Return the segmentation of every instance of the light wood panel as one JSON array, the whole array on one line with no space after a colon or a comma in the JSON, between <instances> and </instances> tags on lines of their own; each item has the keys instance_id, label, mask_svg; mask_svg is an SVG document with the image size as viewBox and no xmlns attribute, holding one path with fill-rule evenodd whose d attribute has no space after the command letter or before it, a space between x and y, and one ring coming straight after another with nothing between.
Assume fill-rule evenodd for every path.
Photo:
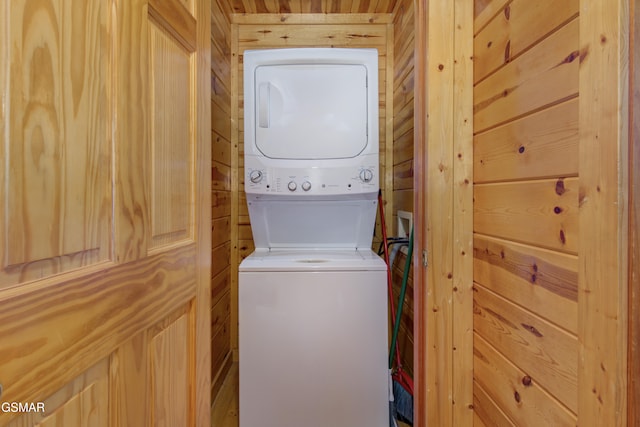
<instances>
[{"instance_id":1,"label":"light wood panel","mask_svg":"<svg viewBox=\"0 0 640 427\"><path fill-rule=\"evenodd\" d=\"M3 97L0 143L0 162L4 165L0 180L0 226L2 230L0 242L0 289L111 259L110 227L111 179L110 163L112 159L109 131L111 63L109 57L109 39L107 35L108 10L101 2L68 1L60 4L46 1L32 5L25 1L15 1L1 9L0 17L3 27L1 80Z\"/></svg>"},{"instance_id":2,"label":"light wood panel","mask_svg":"<svg viewBox=\"0 0 640 427\"><path fill-rule=\"evenodd\" d=\"M91 425L203 425L210 421L210 353L207 348L210 337L210 273L211 229L209 52L209 4L206 0L168 1L154 5L145 0L127 1L115 8L107 1L44 0L33 2L15 1L0 8L0 19L3 36L0 45L0 100L13 100L2 107L2 163L11 164L11 174L2 172L0 241L4 268L8 260L22 263L9 275L0 276L0 378L3 402L45 402L45 414L21 414L0 411L0 423L73 427ZM179 39L176 8L190 15L193 43L189 51ZM29 228L11 222L15 214L30 220L33 213L45 226ZM27 147L22 152L4 139L9 136ZM21 191L33 187L37 199ZM14 249L19 249L13 259L3 251ZM18 191L7 193L15 178Z\"/></svg>"},{"instance_id":3,"label":"light wood panel","mask_svg":"<svg viewBox=\"0 0 640 427\"><path fill-rule=\"evenodd\" d=\"M212 280L211 335L209 348L211 352L211 372L214 379L212 383L212 399L216 396L222 384L221 380L226 374L228 367L224 360L229 360L231 345L229 334L231 318L231 288L232 278L230 273L231 253L231 243L234 227L234 220L232 216L233 157L234 151L232 144L233 127L232 122L231 41L231 19L227 1L212 1L211 42L212 46L211 73L212 139L211 176L213 192L212 217Z\"/></svg>"},{"instance_id":4,"label":"light wood panel","mask_svg":"<svg viewBox=\"0 0 640 427\"><path fill-rule=\"evenodd\" d=\"M232 7L234 13L241 14L287 14L291 13L298 14L302 13L325 14L348 13L391 13L394 9L397 0L382 0L375 2L359 0L268 0L259 1L239 0L230 0L229 2Z\"/></svg>"},{"instance_id":5,"label":"light wood panel","mask_svg":"<svg viewBox=\"0 0 640 427\"><path fill-rule=\"evenodd\" d=\"M109 398L108 392L109 382L108 370L110 361L106 358L90 368L45 400L33 403L44 405L45 413L37 412L26 413L10 422L6 427L28 427L36 425L40 427L71 426L89 426L104 427L108 426Z\"/></svg>"},{"instance_id":6,"label":"light wood panel","mask_svg":"<svg viewBox=\"0 0 640 427\"><path fill-rule=\"evenodd\" d=\"M517 366L528 374L573 412L577 414L577 360L578 342L577 338L519 307L476 284L474 303L474 331L508 359L517 361Z\"/></svg>"},{"instance_id":7,"label":"light wood panel","mask_svg":"<svg viewBox=\"0 0 640 427\"><path fill-rule=\"evenodd\" d=\"M482 338L476 334L474 341L474 368L473 375L478 384L492 399L516 425L524 426L530 424L533 419L537 425L560 426L575 426L577 422L576 416L556 400L542 387L538 384L537 377L530 375L513 364Z\"/></svg>"},{"instance_id":8,"label":"light wood panel","mask_svg":"<svg viewBox=\"0 0 640 427\"><path fill-rule=\"evenodd\" d=\"M474 61L474 81L477 82L504 64L508 63L521 54L528 48L578 15L579 0L566 0L559 3L553 0L542 0L533 2L526 0L514 0L498 13L477 36L474 40L474 50L477 60ZM546 12L551 8L555 9L553 15Z\"/></svg>"},{"instance_id":9,"label":"light wood panel","mask_svg":"<svg viewBox=\"0 0 640 427\"><path fill-rule=\"evenodd\" d=\"M578 170L578 100L575 98L568 101L479 134L474 137L474 179L476 183L551 177L558 176L564 177L577 176Z\"/></svg>"},{"instance_id":10,"label":"light wood panel","mask_svg":"<svg viewBox=\"0 0 640 427\"><path fill-rule=\"evenodd\" d=\"M575 335L578 330L577 307L578 293L578 261L576 256L564 254L539 248L476 234L474 240L474 280L478 283L498 294L524 307Z\"/></svg>"},{"instance_id":11,"label":"light wood panel","mask_svg":"<svg viewBox=\"0 0 640 427\"><path fill-rule=\"evenodd\" d=\"M578 256L582 239L579 223L579 120L578 73L580 59L578 1L569 1L561 3L492 0L475 2L484 9L476 17L474 51L475 64L474 181L474 277L476 284L474 329L476 333L474 370L478 369L475 388L485 394L479 402L488 408L477 408L478 417L488 426L495 422L522 425L575 425L578 413L577 359L578 355ZM520 372L534 378L533 387L523 388L513 376Z\"/></svg>"},{"instance_id":12,"label":"light wood panel","mask_svg":"<svg viewBox=\"0 0 640 427\"><path fill-rule=\"evenodd\" d=\"M452 178L453 208L452 286L453 308L452 328L453 402L453 425L471 425L473 418L473 324L473 219L474 212L473 159L473 93L472 86L474 65L473 34L473 1L456 3L454 11L454 70L453 93L454 108L453 115L453 174Z\"/></svg>"},{"instance_id":13,"label":"light wood panel","mask_svg":"<svg viewBox=\"0 0 640 427\"><path fill-rule=\"evenodd\" d=\"M151 97L153 124L151 131L151 156L152 168L151 191L152 196L151 205L152 247L166 245L192 236L190 188L193 178L193 134L190 127L192 120L192 111L190 107L191 66L189 53L162 29L151 25L150 35ZM191 36L195 41L195 32ZM170 116L175 120L166 120Z\"/></svg>"},{"instance_id":14,"label":"light wood panel","mask_svg":"<svg viewBox=\"0 0 640 427\"><path fill-rule=\"evenodd\" d=\"M192 338L189 332L189 312L183 313L177 318L155 327L158 331L149 338L150 354L150 372L152 415L151 424L160 426L194 425L195 421L189 412L190 391L189 382L189 372L191 367L189 362L190 342Z\"/></svg>"},{"instance_id":15,"label":"light wood panel","mask_svg":"<svg viewBox=\"0 0 640 427\"><path fill-rule=\"evenodd\" d=\"M629 149L629 213L630 217L629 226L629 296L628 300L629 314L629 347L628 388L628 418L627 423L632 425L640 423L640 47L640 0L630 1L630 73L630 110Z\"/></svg>"},{"instance_id":16,"label":"light wood panel","mask_svg":"<svg viewBox=\"0 0 640 427\"><path fill-rule=\"evenodd\" d=\"M498 71L476 85L474 91L474 129L476 133L564 99L575 96L578 90L578 82L577 77L579 61L578 32L579 28L578 21L574 19Z\"/></svg>"},{"instance_id":17,"label":"light wood panel","mask_svg":"<svg viewBox=\"0 0 640 427\"><path fill-rule=\"evenodd\" d=\"M629 30L628 25L629 1L590 1L582 0L580 4L580 18L581 50L584 54L580 68L580 105L579 109L580 145L579 153L581 246L579 256L579 327L580 347L578 376L582 391L579 396L578 413L581 426L622 426L627 424L627 381L628 263L628 212L626 207L628 191L628 150L629 108L628 104Z\"/></svg>"},{"instance_id":18,"label":"light wood panel","mask_svg":"<svg viewBox=\"0 0 640 427\"><path fill-rule=\"evenodd\" d=\"M474 185L474 232L499 237L574 254L578 251L579 245L578 222L578 180L574 178L554 180L542 180L495 184Z\"/></svg>"}]
</instances>

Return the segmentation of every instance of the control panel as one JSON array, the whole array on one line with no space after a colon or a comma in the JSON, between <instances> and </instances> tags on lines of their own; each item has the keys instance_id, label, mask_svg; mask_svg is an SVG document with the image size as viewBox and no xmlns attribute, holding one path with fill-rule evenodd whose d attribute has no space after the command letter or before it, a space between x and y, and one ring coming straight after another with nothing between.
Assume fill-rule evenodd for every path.
<instances>
[{"instance_id":1,"label":"control panel","mask_svg":"<svg viewBox=\"0 0 640 427\"><path fill-rule=\"evenodd\" d=\"M368 193L379 189L378 165L372 165L364 164L358 167L326 168L253 168L246 164L245 189L247 193L304 195L331 195L355 193Z\"/></svg>"}]
</instances>

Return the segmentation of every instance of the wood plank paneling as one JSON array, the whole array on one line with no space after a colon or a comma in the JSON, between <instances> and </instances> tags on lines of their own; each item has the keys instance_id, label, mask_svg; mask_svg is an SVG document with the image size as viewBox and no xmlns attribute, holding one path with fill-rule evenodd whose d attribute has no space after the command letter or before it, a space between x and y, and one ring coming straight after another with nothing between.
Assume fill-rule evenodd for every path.
<instances>
[{"instance_id":1,"label":"wood plank paneling","mask_svg":"<svg viewBox=\"0 0 640 427\"><path fill-rule=\"evenodd\" d=\"M477 371L478 403L488 407L475 409L485 424L510 423L517 425L576 425L578 410L577 370L579 321L578 265L582 237L579 225L579 117L578 78L580 58L578 0L561 3L494 0L476 0L474 55L475 61L474 172L474 279L476 283L474 329L476 334L474 367ZM516 376L524 373L533 379L533 386L523 386Z\"/></svg>"},{"instance_id":2,"label":"wood plank paneling","mask_svg":"<svg viewBox=\"0 0 640 427\"><path fill-rule=\"evenodd\" d=\"M477 82L504 64L509 62L540 40L578 15L579 0L567 0L560 2L553 0L541 0L533 2L526 0L514 0L507 5L500 12L474 39L474 81ZM551 8L555 11L552 15L546 12Z\"/></svg>"},{"instance_id":3,"label":"wood plank paneling","mask_svg":"<svg viewBox=\"0 0 640 427\"><path fill-rule=\"evenodd\" d=\"M534 246L524 245L505 240L493 238L476 234L474 241L474 278L476 282L519 305L528 309L577 336L578 327L577 323L578 277L577 273L578 261L576 256L542 249Z\"/></svg>"},{"instance_id":4,"label":"wood plank paneling","mask_svg":"<svg viewBox=\"0 0 640 427\"><path fill-rule=\"evenodd\" d=\"M267 0L258 1L237 0L230 0L234 13L241 14L287 14L291 13L298 14L302 13L323 14L358 13L378 13L387 14L392 12L398 0L382 0L378 1L358 0Z\"/></svg>"},{"instance_id":5,"label":"wood plank paneling","mask_svg":"<svg viewBox=\"0 0 640 427\"><path fill-rule=\"evenodd\" d=\"M578 91L578 81L577 77L580 53L578 45L579 29L578 20L575 19L569 23L484 80L476 85L474 91L474 125L475 133L502 123L548 105L576 95Z\"/></svg>"},{"instance_id":6,"label":"wood plank paneling","mask_svg":"<svg viewBox=\"0 0 640 427\"><path fill-rule=\"evenodd\" d=\"M475 295L474 306L474 331L489 343L506 358L513 361L520 368L573 412L577 414L577 363L578 341L576 337L571 335L531 313L524 308L516 305L487 290L478 284L474 288Z\"/></svg>"},{"instance_id":7,"label":"wood plank paneling","mask_svg":"<svg viewBox=\"0 0 640 427\"><path fill-rule=\"evenodd\" d=\"M629 329L628 406L628 425L640 425L640 0L635 0L630 2L630 83L630 108L629 161L630 165L629 178L629 232L629 296L628 300L629 314Z\"/></svg>"},{"instance_id":8,"label":"wood plank paneling","mask_svg":"<svg viewBox=\"0 0 640 427\"><path fill-rule=\"evenodd\" d=\"M566 179L513 182L501 184L483 184L474 186L474 232L504 238L570 253L577 254L579 246L578 221L578 181L575 177Z\"/></svg>"},{"instance_id":9,"label":"wood plank paneling","mask_svg":"<svg viewBox=\"0 0 640 427\"><path fill-rule=\"evenodd\" d=\"M232 72L231 68L232 58L231 8L228 1L212 0L211 39L212 49L211 84L212 92L211 105L213 145L211 161L212 199L212 240L213 244L212 259L212 292L211 308L212 318L211 351L211 374L214 379L224 377L229 366L224 360L230 360L229 320L231 313L231 305L230 293L232 281L230 266L232 255L231 242L233 234L234 221L232 217L233 164L234 148L232 144L234 127L232 123ZM212 400L216 397L221 385L221 381L212 381Z\"/></svg>"},{"instance_id":10,"label":"wood plank paneling","mask_svg":"<svg viewBox=\"0 0 640 427\"><path fill-rule=\"evenodd\" d=\"M577 426L577 417L551 396L538 383L537 379L514 365L480 336L476 335L474 343L474 377L477 382L516 425L521 426L529 425L533 419L537 425L556 426Z\"/></svg>"},{"instance_id":11,"label":"wood plank paneling","mask_svg":"<svg viewBox=\"0 0 640 427\"><path fill-rule=\"evenodd\" d=\"M578 102L577 98L476 135L474 139L474 179L475 183L511 180L520 180L533 178L564 177L577 176L578 170Z\"/></svg>"},{"instance_id":12,"label":"wood plank paneling","mask_svg":"<svg viewBox=\"0 0 640 427\"><path fill-rule=\"evenodd\" d=\"M580 4L580 46L585 54L580 66L579 83L580 92L579 109L580 142L579 157L580 199L579 308L579 335L581 343L579 357L579 381L584 392L580 393L578 407L580 424L586 426L627 426L627 406L628 250L628 152L629 107L628 102L629 30L628 26L629 0L607 0L589 1L583 0Z\"/></svg>"}]
</instances>

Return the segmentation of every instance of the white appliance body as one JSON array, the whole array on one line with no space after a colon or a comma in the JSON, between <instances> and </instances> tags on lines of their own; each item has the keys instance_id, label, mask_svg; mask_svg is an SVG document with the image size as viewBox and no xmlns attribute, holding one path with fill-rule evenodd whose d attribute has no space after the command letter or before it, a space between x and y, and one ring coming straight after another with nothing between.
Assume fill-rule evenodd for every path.
<instances>
[{"instance_id":1,"label":"white appliance body","mask_svg":"<svg viewBox=\"0 0 640 427\"><path fill-rule=\"evenodd\" d=\"M321 248L370 248L375 221L379 186L378 54L376 49L304 48L244 51L244 128L245 190L256 247L285 248L290 247ZM326 233L335 227L352 230L347 236L329 237ZM307 224L300 229L289 225L290 221ZM300 211L291 206L306 204ZM284 221L283 210L290 213Z\"/></svg>"},{"instance_id":2,"label":"white appliance body","mask_svg":"<svg viewBox=\"0 0 640 427\"><path fill-rule=\"evenodd\" d=\"M245 191L256 251L239 264L239 311L240 427L345 427L349 426L386 427L389 421L388 397L386 264L371 249L379 189L378 98L377 51L373 49L336 49L312 48L244 51L244 111Z\"/></svg>"},{"instance_id":3,"label":"white appliance body","mask_svg":"<svg viewBox=\"0 0 640 427\"><path fill-rule=\"evenodd\" d=\"M352 427L356 426L385 427L389 424L387 353L387 330L386 265L374 252L340 251L257 251L243 261L240 274L239 303L239 359L240 427Z\"/></svg>"}]
</instances>

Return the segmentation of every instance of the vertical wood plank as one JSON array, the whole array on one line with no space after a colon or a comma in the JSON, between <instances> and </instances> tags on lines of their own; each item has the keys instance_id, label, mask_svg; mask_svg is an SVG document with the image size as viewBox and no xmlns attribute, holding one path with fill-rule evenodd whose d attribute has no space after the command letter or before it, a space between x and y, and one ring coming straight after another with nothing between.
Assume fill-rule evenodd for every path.
<instances>
[{"instance_id":1,"label":"vertical wood plank","mask_svg":"<svg viewBox=\"0 0 640 427\"><path fill-rule=\"evenodd\" d=\"M240 152L239 148L240 134L239 120L240 114L240 98L239 89L234 89L231 94L231 122L232 126L231 139L231 168L233 176L231 182L231 257L230 262L232 274L230 287L231 293L230 333L231 339L231 349L238 350L238 278L236 273L241 260L239 252L239 227L240 193L241 189L238 181L245 183L239 171ZM241 80L239 62L240 53L238 40L239 24L231 24L231 88L239 88ZM233 361L237 361L237 350L235 352Z\"/></svg>"},{"instance_id":2,"label":"vertical wood plank","mask_svg":"<svg viewBox=\"0 0 640 427\"><path fill-rule=\"evenodd\" d=\"M210 312L211 304L211 249L212 245L211 224L211 215L212 211L210 166L212 145L211 136L211 0L196 0L195 5L195 16L197 21L196 42L195 67L191 89L191 100L196 99L195 123L189 123L195 132L195 170L195 183L192 187L195 194L191 194L191 200L195 201L197 207L194 213L195 227L194 232L197 242L196 298L189 322L189 330L195 329L195 333L190 335L189 349L195 353L195 362L190 367L189 377L192 381L190 385L190 401L196 406L187 408L194 413L191 419L194 424L200 426L209 425L211 416L211 356L209 345L211 334Z\"/></svg>"},{"instance_id":3,"label":"vertical wood plank","mask_svg":"<svg viewBox=\"0 0 640 427\"><path fill-rule=\"evenodd\" d=\"M454 48L455 4L450 2L418 2L416 13L417 18L416 39L417 54L416 63L416 135L415 142L418 147L416 153L416 188L421 188L415 204L418 210L416 261L422 266L422 258L426 258L429 268L418 273L415 288L422 290L416 294L416 305L418 324L415 329L418 336L417 355L418 367L417 416L418 426L453 426L452 400L453 384L452 350L453 346L452 328L453 268L453 229L451 220L453 215L454 103Z\"/></svg>"},{"instance_id":4,"label":"vertical wood plank","mask_svg":"<svg viewBox=\"0 0 640 427\"><path fill-rule=\"evenodd\" d=\"M394 104L393 100L394 74L394 32L393 23L388 23L386 34L386 77L384 93L385 99L384 103L385 107L385 116L384 129L385 133L384 142L384 171L383 182L380 187L385 190L385 209L386 229L391 236L394 229L392 221L395 214L394 198L392 197L393 187L393 150L394 146L393 142L394 128Z\"/></svg>"},{"instance_id":5,"label":"vertical wood plank","mask_svg":"<svg viewBox=\"0 0 640 427\"><path fill-rule=\"evenodd\" d=\"M426 279L427 275L422 257L426 250L426 222L427 206L424 193L416 191L413 195L414 217L414 253L412 262L416 267L413 274L414 284L414 362L414 422L417 427L427 427L427 371L426 356L427 348ZM414 128L414 188L425 188L427 175L426 168L428 116L427 115L427 41L429 13L426 2L419 1L415 3L415 59Z\"/></svg>"},{"instance_id":6,"label":"vertical wood plank","mask_svg":"<svg viewBox=\"0 0 640 427\"><path fill-rule=\"evenodd\" d=\"M150 113L149 108L149 87L148 83L149 57L147 50L149 43L148 18L144 0L132 0L121 4L116 10L115 23L120 31L114 31L117 37L114 60L117 78L114 86L116 123L114 135L115 141L115 186L121 190L116 192L114 213L115 238L115 261L122 263L133 261L146 256L149 242L150 208L148 197L150 185L149 180L150 141L149 130Z\"/></svg>"},{"instance_id":7,"label":"vertical wood plank","mask_svg":"<svg viewBox=\"0 0 640 427\"><path fill-rule=\"evenodd\" d=\"M189 314L185 313L149 340L150 375L152 418L151 422L153 425L170 427L190 424L189 404L191 397L189 390L190 350L188 343L190 339L189 332Z\"/></svg>"},{"instance_id":8,"label":"vertical wood plank","mask_svg":"<svg viewBox=\"0 0 640 427\"><path fill-rule=\"evenodd\" d=\"M630 113L629 117L631 126L629 130L630 193L629 200L630 223L629 246L629 304L629 327L628 408L628 425L640 425L640 0L631 0L630 5L630 74Z\"/></svg>"},{"instance_id":9,"label":"vertical wood plank","mask_svg":"<svg viewBox=\"0 0 640 427\"><path fill-rule=\"evenodd\" d=\"M473 42L473 1L455 2L454 13L454 50L453 135L454 155L452 188L453 194L453 278L453 306L452 310L453 358L453 387L452 391L453 415L453 426L470 426L473 422L473 190L473 75L474 66L472 59L474 53Z\"/></svg>"},{"instance_id":10,"label":"vertical wood plank","mask_svg":"<svg viewBox=\"0 0 640 427\"><path fill-rule=\"evenodd\" d=\"M627 359L623 355L627 355L627 261L628 239L626 197L628 193L628 165L626 160L628 153L628 4L628 0L581 0L580 5L580 50L581 54L579 115L580 141L579 159L580 195L579 228L581 232L579 258L579 337L580 344L578 376L579 385L578 416L580 426L627 426Z\"/></svg>"}]
</instances>

